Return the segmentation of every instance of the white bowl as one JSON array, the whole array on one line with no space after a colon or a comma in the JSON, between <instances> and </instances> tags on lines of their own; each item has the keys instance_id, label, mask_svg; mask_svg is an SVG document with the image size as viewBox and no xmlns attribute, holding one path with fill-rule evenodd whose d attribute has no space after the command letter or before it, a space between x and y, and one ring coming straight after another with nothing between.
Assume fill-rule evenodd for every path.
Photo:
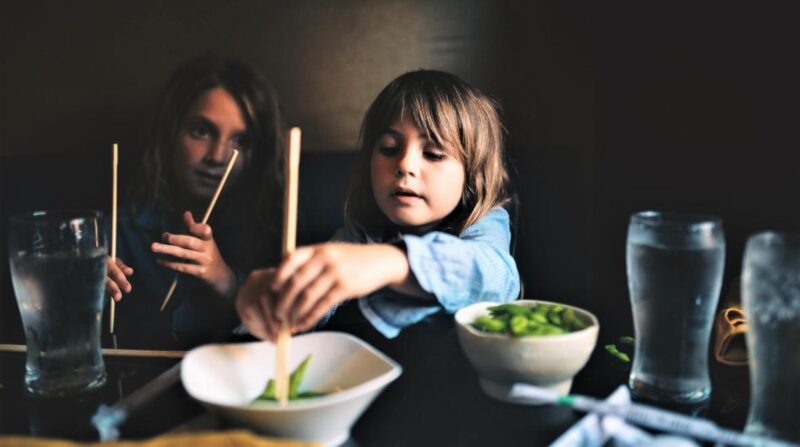
<instances>
[{"instance_id":1,"label":"white bowl","mask_svg":"<svg viewBox=\"0 0 800 447\"><path fill-rule=\"evenodd\" d=\"M268 342L205 345L192 350L184 358L181 369L182 382L190 396L234 425L241 426L272 436L319 442L326 446L335 446L343 443L349 438L351 427L381 391L401 374L402 367L363 341L351 335L335 332L317 332L293 337L290 344L289 367L292 371L308 354L312 356L301 385L301 390L311 390L331 393L324 396L293 401L282 407L276 402L252 402L263 391L268 379L274 377L275 345Z\"/></svg>"},{"instance_id":2,"label":"white bowl","mask_svg":"<svg viewBox=\"0 0 800 447\"><path fill-rule=\"evenodd\" d=\"M511 387L516 383L525 383L540 386L562 394L567 394L571 387L573 377L585 366L596 344L599 330L598 318L586 310L564 304L563 306L573 308L577 317L589 325L585 329L565 334L551 335L516 336L488 333L475 329L471 325L478 316L489 315L488 308L499 304L492 302L480 302L461 309L455 315L458 337L462 348L471 363L478 373L481 386L486 393L492 397L509 402L528 404L540 404L544 402L526 398L521 398L510 395ZM556 304L548 301L519 300L512 303L532 306L537 303Z\"/></svg>"}]
</instances>

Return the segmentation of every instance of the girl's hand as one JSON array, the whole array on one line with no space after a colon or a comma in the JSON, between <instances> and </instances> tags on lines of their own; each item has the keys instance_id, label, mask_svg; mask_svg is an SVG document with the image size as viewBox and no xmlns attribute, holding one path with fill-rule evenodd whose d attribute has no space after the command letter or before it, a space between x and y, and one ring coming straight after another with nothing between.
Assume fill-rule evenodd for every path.
<instances>
[{"instance_id":1,"label":"girl's hand","mask_svg":"<svg viewBox=\"0 0 800 447\"><path fill-rule=\"evenodd\" d=\"M272 268L253 270L239 289L236 299L235 305L238 315L249 331L255 337L272 341L276 340L280 324L275 317L273 312L275 295L270 288L276 269Z\"/></svg>"},{"instance_id":2,"label":"girl's hand","mask_svg":"<svg viewBox=\"0 0 800 447\"><path fill-rule=\"evenodd\" d=\"M118 258L113 263L111 257L107 257L107 275L105 281L105 288L107 293L116 301L120 301L122 298L122 291L129 293L133 288L127 278L133 274L133 269L125 264Z\"/></svg>"},{"instance_id":3,"label":"girl's hand","mask_svg":"<svg viewBox=\"0 0 800 447\"><path fill-rule=\"evenodd\" d=\"M301 332L309 329L335 305L348 299L366 295L385 286L399 286L407 282L411 274L405 252L396 246L385 244L364 244L327 243L298 249L284 260L276 272L271 285L272 291L278 294L275 306L275 315L279 321L289 321L293 332Z\"/></svg>"},{"instance_id":4,"label":"girl's hand","mask_svg":"<svg viewBox=\"0 0 800 447\"><path fill-rule=\"evenodd\" d=\"M195 222L190 211L184 211L183 219L190 235L180 235L164 233L162 237L163 243L154 242L151 247L153 252L168 255L186 260L186 262L178 262L159 259L158 263L178 272L183 273L197 277L206 283L221 296L233 298L236 292L236 278L233 272L223 259L213 238L210 225Z\"/></svg>"}]
</instances>

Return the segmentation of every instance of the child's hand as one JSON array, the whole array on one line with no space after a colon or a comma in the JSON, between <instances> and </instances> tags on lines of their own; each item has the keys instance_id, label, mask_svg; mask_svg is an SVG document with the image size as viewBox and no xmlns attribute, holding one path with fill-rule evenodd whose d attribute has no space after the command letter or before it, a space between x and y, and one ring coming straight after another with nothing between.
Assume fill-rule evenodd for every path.
<instances>
[{"instance_id":1,"label":"child's hand","mask_svg":"<svg viewBox=\"0 0 800 447\"><path fill-rule=\"evenodd\" d=\"M133 269L125 264L118 258L113 263L111 257L107 257L107 275L105 281L105 288L107 293L116 301L120 301L122 298L122 291L129 294L132 289L131 283L126 279L133 274Z\"/></svg>"},{"instance_id":2,"label":"child's hand","mask_svg":"<svg viewBox=\"0 0 800 447\"><path fill-rule=\"evenodd\" d=\"M293 332L309 330L333 306L345 300L363 296L383 287L400 285L406 282L410 275L410 270L405 252L399 248L388 244L366 244L327 243L298 249L284 260L276 272L271 285L272 290L278 294L275 306L275 314L278 320L291 322Z\"/></svg>"},{"instance_id":3,"label":"child's hand","mask_svg":"<svg viewBox=\"0 0 800 447\"><path fill-rule=\"evenodd\" d=\"M154 242L151 247L153 252L172 256L183 259L187 262L178 262L159 259L159 263L173 270L200 278L215 290L219 295L232 298L236 292L236 279L233 272L224 261L212 236L212 230L209 225L195 222L191 213L187 210L182 216L190 235L179 235L164 233L162 237L163 243Z\"/></svg>"},{"instance_id":4,"label":"child's hand","mask_svg":"<svg viewBox=\"0 0 800 447\"><path fill-rule=\"evenodd\" d=\"M275 318L273 308L275 295L270 288L275 274L276 268L253 270L239 289L235 304L238 315L253 336L261 339L276 340L280 324Z\"/></svg>"}]
</instances>

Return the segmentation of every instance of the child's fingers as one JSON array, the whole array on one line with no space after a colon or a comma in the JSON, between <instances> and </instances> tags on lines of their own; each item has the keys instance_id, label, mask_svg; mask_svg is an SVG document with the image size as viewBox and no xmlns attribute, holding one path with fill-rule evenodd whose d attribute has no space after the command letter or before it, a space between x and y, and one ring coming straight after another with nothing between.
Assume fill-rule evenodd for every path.
<instances>
[{"instance_id":1,"label":"child's fingers","mask_svg":"<svg viewBox=\"0 0 800 447\"><path fill-rule=\"evenodd\" d=\"M311 259L314 253L314 246L310 247L301 247L289 255L281 264L276 272L271 285L272 290L278 290L282 289L284 284L295 272L299 268Z\"/></svg>"},{"instance_id":2,"label":"child's fingers","mask_svg":"<svg viewBox=\"0 0 800 447\"><path fill-rule=\"evenodd\" d=\"M191 212L187 210L182 214L182 219L187 229L192 227L196 222Z\"/></svg>"},{"instance_id":3,"label":"child's fingers","mask_svg":"<svg viewBox=\"0 0 800 447\"><path fill-rule=\"evenodd\" d=\"M121 270L122 270L125 275L128 276L132 275L134 272L133 268L132 268L124 263L123 261L116 257L115 262L117 267Z\"/></svg>"},{"instance_id":4,"label":"child's fingers","mask_svg":"<svg viewBox=\"0 0 800 447\"><path fill-rule=\"evenodd\" d=\"M105 288L107 293L116 301L120 301L122 298L122 294L120 290L118 285L113 281L107 277L105 279Z\"/></svg>"},{"instance_id":5,"label":"child's fingers","mask_svg":"<svg viewBox=\"0 0 800 447\"><path fill-rule=\"evenodd\" d=\"M186 274L200 278L204 277L208 269L205 265L191 264L164 260L159 258L156 262L161 265L177 272Z\"/></svg>"},{"instance_id":6,"label":"child's fingers","mask_svg":"<svg viewBox=\"0 0 800 447\"><path fill-rule=\"evenodd\" d=\"M329 293L336 283L336 278L332 275L321 274L316 277L305 289L303 289L295 301L293 306L289 312L289 321L298 322L303 320L315 307L319 301Z\"/></svg>"},{"instance_id":7,"label":"child's fingers","mask_svg":"<svg viewBox=\"0 0 800 447\"><path fill-rule=\"evenodd\" d=\"M276 305L275 312L278 318L288 319L290 322L292 316L297 315L291 310L296 308L299 295L305 292L310 285L320 276L324 269L325 265L312 257L310 260L298 268L292 276L284 283L282 288L279 293L279 299Z\"/></svg>"},{"instance_id":8,"label":"child's fingers","mask_svg":"<svg viewBox=\"0 0 800 447\"><path fill-rule=\"evenodd\" d=\"M190 211L185 211L183 215L183 219L184 223L190 234L207 241L212 239L212 230L210 225L203 223L199 223L195 221Z\"/></svg>"},{"instance_id":9,"label":"child's fingers","mask_svg":"<svg viewBox=\"0 0 800 447\"><path fill-rule=\"evenodd\" d=\"M184 248L179 246L154 242L151 246L152 251L155 253L163 254L199 263L206 260L206 256L203 252Z\"/></svg>"},{"instance_id":10,"label":"child's fingers","mask_svg":"<svg viewBox=\"0 0 800 447\"><path fill-rule=\"evenodd\" d=\"M239 298L236 303L237 311L240 317L250 333L254 336L260 339L270 339L271 337L268 324L269 318L264 312L260 303L261 299L258 293L254 290L246 291L244 296Z\"/></svg>"},{"instance_id":11,"label":"child's fingers","mask_svg":"<svg viewBox=\"0 0 800 447\"><path fill-rule=\"evenodd\" d=\"M345 290L335 284L326 294L316 301L312 309L298 322L297 327L299 331L306 331L311 329L331 308L331 307L347 298Z\"/></svg>"},{"instance_id":12,"label":"child's fingers","mask_svg":"<svg viewBox=\"0 0 800 447\"><path fill-rule=\"evenodd\" d=\"M204 245L204 241L194 236L186 235L179 235L168 233L164 233L162 236L162 245L173 245L196 251L202 251Z\"/></svg>"},{"instance_id":13,"label":"child's fingers","mask_svg":"<svg viewBox=\"0 0 800 447\"><path fill-rule=\"evenodd\" d=\"M109 261L107 264L107 277L118 286L116 290L124 290L127 294L131 289L132 287L123 271L119 267L113 263Z\"/></svg>"}]
</instances>

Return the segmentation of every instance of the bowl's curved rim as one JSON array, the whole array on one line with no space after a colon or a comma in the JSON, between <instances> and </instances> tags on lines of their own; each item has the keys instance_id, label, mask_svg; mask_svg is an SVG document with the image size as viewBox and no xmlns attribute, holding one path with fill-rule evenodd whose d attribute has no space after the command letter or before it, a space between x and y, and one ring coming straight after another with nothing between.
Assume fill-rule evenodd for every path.
<instances>
[{"instance_id":1,"label":"bowl's curved rim","mask_svg":"<svg viewBox=\"0 0 800 447\"><path fill-rule=\"evenodd\" d=\"M507 339L520 340L554 341L585 336L588 332L595 331L599 331L600 326L599 321L593 313L585 309L569 304L543 300L524 299L507 302L511 304L516 304L523 303L524 305L541 303L546 304L556 304L571 308L588 316L591 321L590 325L583 329L563 334L515 336L506 334L497 334L480 331L472 327L470 323L462 321L463 315L481 306L488 316L487 308L495 305L506 304L505 303L485 301L472 304L457 311L454 317L455 323L472 335L485 338L503 340Z\"/></svg>"},{"instance_id":2,"label":"bowl's curved rim","mask_svg":"<svg viewBox=\"0 0 800 447\"><path fill-rule=\"evenodd\" d=\"M403 370L402 366L366 342L350 334L337 331L319 331L296 336L300 337L309 337L321 334L330 334L351 339L375 355L390 366L390 370L372 379L352 387L340 391L336 391L322 396L291 401L285 406L281 406L279 402L261 401L255 401L240 405L220 403L200 398L194 395L186 385L184 362L181 367L181 381L184 388L191 398L201 403L219 408L241 411L273 412L278 411L283 412L300 411L329 406L357 398L386 386L399 377ZM264 341L253 341L241 343L218 343L202 345L189 351L185 356L184 361L194 352L234 345L242 346L269 343Z\"/></svg>"}]
</instances>

